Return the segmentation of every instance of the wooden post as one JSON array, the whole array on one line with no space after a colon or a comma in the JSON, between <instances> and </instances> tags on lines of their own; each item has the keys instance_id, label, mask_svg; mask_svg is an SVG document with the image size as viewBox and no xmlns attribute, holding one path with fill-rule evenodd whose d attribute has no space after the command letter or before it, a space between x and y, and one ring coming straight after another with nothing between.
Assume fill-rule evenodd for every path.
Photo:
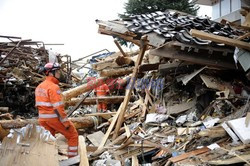
<instances>
[{"instance_id":1,"label":"wooden post","mask_svg":"<svg viewBox=\"0 0 250 166\"><path fill-rule=\"evenodd\" d=\"M127 108L128 103L130 99L132 91L134 87L135 82L137 77L139 65L141 64L144 54L147 49L147 36L143 36L141 40L141 45L140 49L141 49L135 65L135 67L132 74L128 88L126 91L126 93L121 110L121 113L120 111L119 115L115 130L114 129L113 140L118 136L118 134L124 120L124 115Z\"/></svg>"}]
</instances>

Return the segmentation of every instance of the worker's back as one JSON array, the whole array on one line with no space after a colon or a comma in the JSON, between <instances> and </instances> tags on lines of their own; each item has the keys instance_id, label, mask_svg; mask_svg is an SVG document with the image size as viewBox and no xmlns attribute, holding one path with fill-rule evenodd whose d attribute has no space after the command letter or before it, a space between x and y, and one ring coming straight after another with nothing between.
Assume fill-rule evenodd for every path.
<instances>
[{"instance_id":1,"label":"worker's back","mask_svg":"<svg viewBox=\"0 0 250 166\"><path fill-rule=\"evenodd\" d=\"M107 95L109 91L109 86L108 88L107 84L104 84L96 88L95 89L96 95L99 96L106 96Z\"/></svg>"}]
</instances>

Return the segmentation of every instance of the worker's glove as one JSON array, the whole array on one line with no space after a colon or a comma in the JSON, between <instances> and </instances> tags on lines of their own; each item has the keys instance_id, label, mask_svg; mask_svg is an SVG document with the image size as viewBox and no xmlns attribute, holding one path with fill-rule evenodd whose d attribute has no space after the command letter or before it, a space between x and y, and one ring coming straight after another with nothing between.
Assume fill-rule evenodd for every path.
<instances>
[{"instance_id":1,"label":"worker's glove","mask_svg":"<svg viewBox=\"0 0 250 166\"><path fill-rule=\"evenodd\" d=\"M246 127L250 126L249 125L250 119L250 112L248 112L246 117L245 122Z\"/></svg>"},{"instance_id":2,"label":"worker's glove","mask_svg":"<svg viewBox=\"0 0 250 166\"><path fill-rule=\"evenodd\" d=\"M67 131L68 129L69 131L70 126L70 122L68 121L66 121L62 123Z\"/></svg>"}]
</instances>

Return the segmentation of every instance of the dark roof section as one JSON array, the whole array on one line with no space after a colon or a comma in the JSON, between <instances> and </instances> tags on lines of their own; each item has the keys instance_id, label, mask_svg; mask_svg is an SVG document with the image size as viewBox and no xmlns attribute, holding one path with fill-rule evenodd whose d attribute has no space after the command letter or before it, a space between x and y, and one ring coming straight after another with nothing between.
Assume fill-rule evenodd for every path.
<instances>
[{"instance_id":1,"label":"dark roof section","mask_svg":"<svg viewBox=\"0 0 250 166\"><path fill-rule=\"evenodd\" d=\"M189 16L181 15L175 12L163 12L159 11L152 13L148 14L136 15L130 16L124 23L128 30L138 35L142 35L147 34L151 45L158 47L163 44L169 41L175 40L179 41L183 43L203 45L210 45L214 46L216 44L208 40L204 40L191 36L189 32L191 29L195 29L200 30L217 35L224 36L232 38L235 38L245 33L244 32L234 29L229 25L225 25L209 20L211 19L198 17L187 15ZM154 40L153 42L150 40Z\"/></svg>"}]
</instances>

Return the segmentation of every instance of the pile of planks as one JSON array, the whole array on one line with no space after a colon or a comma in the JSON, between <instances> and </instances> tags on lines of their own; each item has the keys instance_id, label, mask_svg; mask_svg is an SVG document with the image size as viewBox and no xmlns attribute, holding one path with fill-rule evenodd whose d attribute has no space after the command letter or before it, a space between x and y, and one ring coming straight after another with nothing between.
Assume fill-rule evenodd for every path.
<instances>
[{"instance_id":1,"label":"pile of planks","mask_svg":"<svg viewBox=\"0 0 250 166\"><path fill-rule=\"evenodd\" d=\"M24 40L20 37L8 36L0 36L1 41L0 44L0 110L0 119L14 119L19 116L26 118L37 116L37 112L35 108L34 95L34 91L36 87L40 82L44 80L44 73L40 69L47 63L51 61L55 61L59 62L62 66L64 72L66 82L59 85L63 88L72 86L66 83L71 83L72 78L70 66L70 61L66 61L71 58L68 58L64 56L52 54L50 56L50 51L45 48L45 44L40 41Z\"/></svg>"}]
</instances>

